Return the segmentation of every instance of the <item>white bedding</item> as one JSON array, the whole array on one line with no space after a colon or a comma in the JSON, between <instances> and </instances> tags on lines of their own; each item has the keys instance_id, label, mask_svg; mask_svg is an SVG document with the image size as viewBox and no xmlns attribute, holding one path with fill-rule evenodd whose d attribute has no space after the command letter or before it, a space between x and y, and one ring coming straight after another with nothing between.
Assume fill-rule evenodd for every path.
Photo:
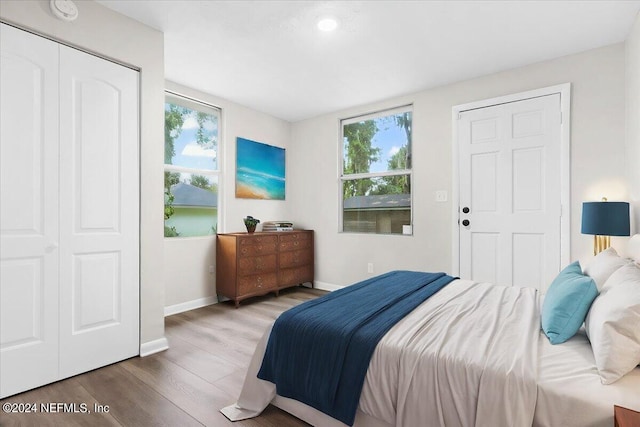
<instances>
[{"instance_id":1,"label":"white bedding","mask_svg":"<svg viewBox=\"0 0 640 427\"><path fill-rule=\"evenodd\" d=\"M640 411L640 368L635 369L613 384L602 385L595 363L591 347L583 328L577 335L560 345L551 345L542 332L539 341L539 368L538 395L533 426L539 427L553 427L557 426L578 427L613 427L613 404Z\"/></svg>"},{"instance_id":2,"label":"white bedding","mask_svg":"<svg viewBox=\"0 0 640 427\"><path fill-rule=\"evenodd\" d=\"M539 298L536 290L529 288L506 287L461 280L456 280L422 304L391 329L379 343L372 357L360 400L355 426L373 427L404 426L470 426L611 427L613 420L613 403L640 411L640 367L613 385L604 386L600 382L589 343L583 333L560 345L552 346L540 331ZM270 402L316 426L345 426L339 422L304 404L276 395L274 384L256 378L270 330L258 345L249 368L243 389L237 403L221 410L229 419L236 420L257 416Z\"/></svg>"},{"instance_id":3,"label":"white bedding","mask_svg":"<svg viewBox=\"0 0 640 427\"><path fill-rule=\"evenodd\" d=\"M536 401L537 351L536 343L540 322L536 291L531 288L504 287L458 280L436 294L400 322L381 340L372 358L360 402L361 410L394 425L407 427L421 425L462 426L531 426Z\"/></svg>"},{"instance_id":4,"label":"white bedding","mask_svg":"<svg viewBox=\"0 0 640 427\"><path fill-rule=\"evenodd\" d=\"M531 425L536 402L537 340L540 322L537 295L534 289L496 286L456 280L425 302L392 328L379 343L372 358L360 401L360 410L390 425L407 426L425 425L425 420L431 420L428 425L464 426L477 425L500 425L519 426ZM257 415L275 396L274 385L254 377L259 367L266 342L264 338L256 351L240 397L235 407L224 408L223 413L233 420Z\"/></svg>"}]
</instances>

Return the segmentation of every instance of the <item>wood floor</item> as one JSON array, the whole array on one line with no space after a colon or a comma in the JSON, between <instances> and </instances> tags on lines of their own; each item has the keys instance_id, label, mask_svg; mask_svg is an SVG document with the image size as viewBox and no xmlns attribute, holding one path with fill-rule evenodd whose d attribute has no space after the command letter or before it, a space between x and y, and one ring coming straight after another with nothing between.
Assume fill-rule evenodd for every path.
<instances>
[{"instance_id":1,"label":"wood floor","mask_svg":"<svg viewBox=\"0 0 640 427\"><path fill-rule=\"evenodd\" d=\"M280 427L307 426L304 422L270 405L258 418L231 423L218 410L234 402L239 394L250 358L258 340L271 322L283 311L302 302L323 295L323 291L298 287L283 291L277 299L273 295L251 299L242 303L239 309L235 309L230 301L171 316L165 319L166 334L170 346L169 350L143 358L134 358L2 400L1 403L35 403L39 411L42 404L67 404L67 411L72 410L75 403L76 413L64 412L61 406L58 413L8 414L0 410L0 426L62 426L67 427L76 426L187 427L191 426ZM108 411L98 412L95 405L108 406Z\"/></svg>"}]
</instances>

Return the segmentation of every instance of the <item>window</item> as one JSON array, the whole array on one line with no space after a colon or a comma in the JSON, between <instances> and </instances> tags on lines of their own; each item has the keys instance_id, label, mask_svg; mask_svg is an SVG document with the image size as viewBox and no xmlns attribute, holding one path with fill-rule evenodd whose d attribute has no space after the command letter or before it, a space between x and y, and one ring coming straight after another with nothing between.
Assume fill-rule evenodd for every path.
<instances>
[{"instance_id":1,"label":"window","mask_svg":"<svg viewBox=\"0 0 640 427\"><path fill-rule=\"evenodd\" d=\"M220 174L218 161L220 110L214 107L167 91L165 101L165 138L164 183L165 202L164 209L164 237L185 237L215 235L217 231L219 178Z\"/></svg>"},{"instance_id":2,"label":"window","mask_svg":"<svg viewBox=\"0 0 640 427\"><path fill-rule=\"evenodd\" d=\"M340 182L342 198L341 231L386 234L411 234L412 214L411 177L412 106L406 106L373 114L347 119L341 121L342 164Z\"/></svg>"}]
</instances>

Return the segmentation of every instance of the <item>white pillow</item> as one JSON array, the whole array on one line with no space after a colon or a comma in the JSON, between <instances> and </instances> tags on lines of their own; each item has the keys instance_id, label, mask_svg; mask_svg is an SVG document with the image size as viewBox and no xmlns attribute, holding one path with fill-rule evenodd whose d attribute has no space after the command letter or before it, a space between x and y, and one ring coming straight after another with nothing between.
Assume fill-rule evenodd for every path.
<instances>
[{"instance_id":1,"label":"white pillow","mask_svg":"<svg viewBox=\"0 0 640 427\"><path fill-rule=\"evenodd\" d=\"M595 299L585 320L585 329L590 340L597 367L603 384L610 384L616 381L635 368L640 362L640 267L632 263L627 263L612 274L605 284L599 296Z\"/></svg>"},{"instance_id":2,"label":"white pillow","mask_svg":"<svg viewBox=\"0 0 640 427\"><path fill-rule=\"evenodd\" d=\"M631 260L620 257L617 253L614 248L610 247L596 255L586 266L583 271L583 273L593 278L599 291L600 291L609 277L620 267L631 262Z\"/></svg>"}]
</instances>

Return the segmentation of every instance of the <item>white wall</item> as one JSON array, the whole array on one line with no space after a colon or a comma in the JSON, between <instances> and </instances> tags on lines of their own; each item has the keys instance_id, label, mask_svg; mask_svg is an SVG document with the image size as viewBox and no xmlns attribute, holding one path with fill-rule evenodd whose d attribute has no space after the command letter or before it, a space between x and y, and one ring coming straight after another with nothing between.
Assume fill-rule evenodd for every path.
<instances>
[{"instance_id":1,"label":"white wall","mask_svg":"<svg viewBox=\"0 0 640 427\"><path fill-rule=\"evenodd\" d=\"M635 203L636 224L640 226L640 172L637 166L640 158L640 27L638 18L626 45L616 45L405 96L292 124L227 101L170 83L168 88L223 107L224 176L221 196L221 232L243 231L242 216L253 215L263 220L284 218L294 220L297 226L316 229L316 280L328 285L345 285L366 277L366 264L373 261L376 274L397 267L449 271L451 264L451 203L434 203L434 190L445 189L451 194L451 107L455 105L566 82L572 82L572 197L571 210L572 258L586 258L591 250L591 238L580 234L581 202L606 195L612 200L630 197ZM141 343L151 343L164 338L163 307L215 296L214 276L206 271L215 256L212 238L182 239L166 243L162 236L162 194L164 68L163 37L161 33L93 2L76 2L81 16L76 22L67 23L52 17L48 1L1 0L0 19L141 68L141 303ZM340 118L403 104L414 102L414 236L375 236L338 233L337 159ZM235 136L239 136L287 148L287 201L260 201L235 199ZM625 124L625 56L626 60L626 129ZM628 159L625 176L625 148ZM165 262L165 258L183 263Z\"/></svg>"},{"instance_id":2,"label":"white wall","mask_svg":"<svg viewBox=\"0 0 640 427\"><path fill-rule=\"evenodd\" d=\"M591 236L580 235L581 205L583 201L596 200L605 195L611 200L625 199L628 191L624 169L625 165L625 45L619 44L433 89L377 103L330 114L292 124L292 141L289 155L290 173L295 179L289 180L292 220L316 231L316 280L320 286L346 285L365 278L367 263L374 262L375 274L398 268L437 271L451 271L452 202L435 203L435 190L452 191L452 139L451 108L456 105L568 82L572 83L571 198L571 259L587 258L592 250ZM414 236L384 236L338 233L339 204L337 171L339 123L340 118L406 104L413 103Z\"/></svg>"},{"instance_id":3,"label":"white wall","mask_svg":"<svg viewBox=\"0 0 640 427\"><path fill-rule=\"evenodd\" d=\"M630 184L630 199L632 206L632 211L634 220L632 220L632 233L640 233L640 13L636 17L635 23L626 41L626 120L627 168L626 166L628 180Z\"/></svg>"},{"instance_id":4,"label":"white wall","mask_svg":"<svg viewBox=\"0 0 640 427\"><path fill-rule=\"evenodd\" d=\"M162 239L163 221L163 145L157 141L163 141L163 112L164 58L163 36L160 32L114 12L97 3L86 1L76 2L80 17L72 23L62 21L54 17L50 11L48 0L30 1L3 0L0 4L0 18L4 21L101 55L140 68L141 142L141 215L143 219L140 230L141 236L140 270L141 288L141 345L161 347L164 340L164 300Z\"/></svg>"},{"instance_id":5,"label":"white wall","mask_svg":"<svg viewBox=\"0 0 640 427\"><path fill-rule=\"evenodd\" d=\"M286 201L235 199L236 137L242 137L287 149L290 144L290 123L285 121L214 96L168 81L166 86L169 90L209 103L222 109L220 164L223 174L220 183L219 212L221 216L219 232L246 231L242 218L248 215L264 220L286 219L291 196L289 186L295 176L290 173L290 150L287 150L287 192ZM198 237L194 238L174 238L164 239L164 255L165 265L164 278L167 312L172 312L215 301L215 273L208 273L209 265L215 265L215 237Z\"/></svg>"}]
</instances>

